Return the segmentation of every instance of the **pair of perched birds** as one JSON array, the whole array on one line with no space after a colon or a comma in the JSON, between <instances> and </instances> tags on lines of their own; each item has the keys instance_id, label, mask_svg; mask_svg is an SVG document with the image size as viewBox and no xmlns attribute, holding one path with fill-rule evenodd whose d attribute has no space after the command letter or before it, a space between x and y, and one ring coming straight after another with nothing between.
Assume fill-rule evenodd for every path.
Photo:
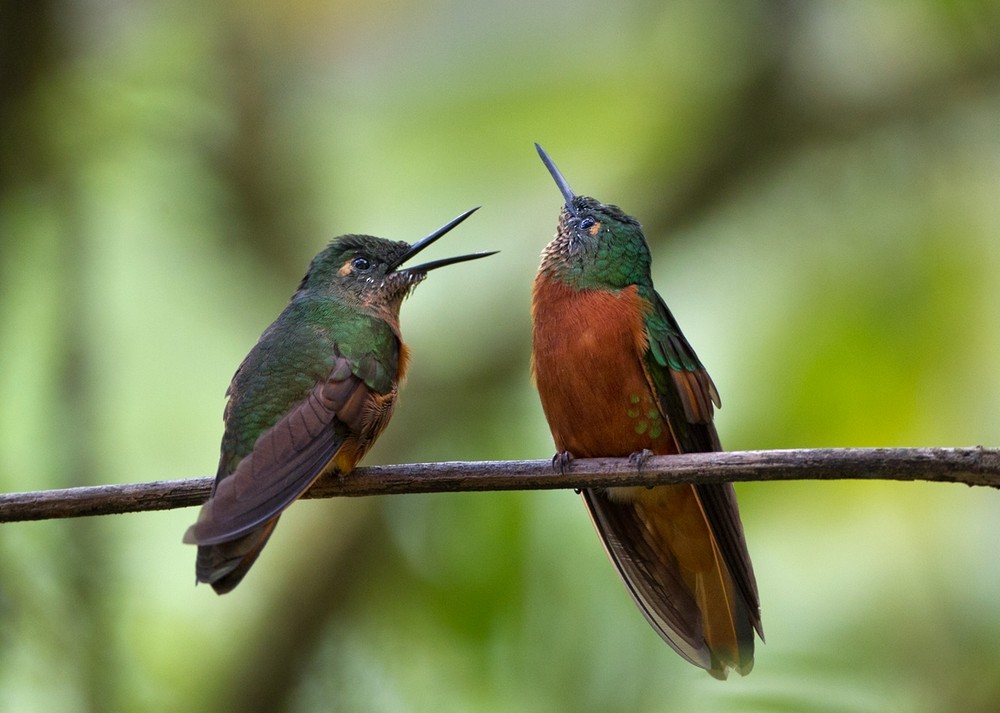
<instances>
[{"instance_id":1,"label":"pair of perched birds","mask_svg":"<svg viewBox=\"0 0 1000 713\"><path fill-rule=\"evenodd\" d=\"M403 264L467 218L474 208L413 245L364 235L338 236L313 261L288 305L245 358L229 386L220 461L212 495L183 539L198 546L196 575L222 595L241 582L272 533L282 512L323 473L350 473L388 423L410 357L400 333L399 312L404 297L435 268L492 255L474 253L403 268ZM534 286L532 370L557 451L554 461L565 468L572 457L632 456L640 464L647 455L721 450L712 415L720 402L716 388L651 282L649 249L638 222L619 208L574 193L546 153L535 145L564 197L555 238L545 248ZM650 624L682 657L720 679L732 668L745 675L753 666L754 630L762 636L757 589L731 484L591 489L581 493L609 556Z\"/></svg>"}]
</instances>

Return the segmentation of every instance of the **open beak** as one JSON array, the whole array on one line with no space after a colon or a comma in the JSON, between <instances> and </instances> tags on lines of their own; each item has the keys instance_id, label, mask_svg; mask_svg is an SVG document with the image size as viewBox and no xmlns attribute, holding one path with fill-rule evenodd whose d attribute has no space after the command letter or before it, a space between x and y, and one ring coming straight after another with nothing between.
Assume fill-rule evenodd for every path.
<instances>
[{"instance_id":1,"label":"open beak","mask_svg":"<svg viewBox=\"0 0 1000 713\"><path fill-rule=\"evenodd\" d=\"M573 203L575 195L567 182L546 152L542 148L538 143L535 143L536 150L559 188L564 198L567 211L576 218L577 216Z\"/></svg>"},{"instance_id":2,"label":"open beak","mask_svg":"<svg viewBox=\"0 0 1000 713\"><path fill-rule=\"evenodd\" d=\"M465 212L424 238L414 243L410 247L392 267L392 270L396 270L404 263L460 224L480 207L476 207ZM489 252L480 252L436 260L411 267L405 268L406 272L413 274L425 273L431 270L448 265L489 256L499 251L491 251Z\"/></svg>"}]
</instances>

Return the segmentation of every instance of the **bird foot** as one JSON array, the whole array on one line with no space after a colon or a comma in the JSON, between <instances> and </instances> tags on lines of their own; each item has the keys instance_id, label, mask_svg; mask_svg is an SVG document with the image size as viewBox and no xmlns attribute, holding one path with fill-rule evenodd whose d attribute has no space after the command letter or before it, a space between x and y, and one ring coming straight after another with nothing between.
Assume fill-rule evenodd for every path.
<instances>
[{"instance_id":1,"label":"bird foot","mask_svg":"<svg viewBox=\"0 0 1000 713\"><path fill-rule=\"evenodd\" d=\"M630 464L634 465L636 467L637 471L641 473L643 467L649 457L654 453L650 450L645 448L629 455L628 459Z\"/></svg>"},{"instance_id":2,"label":"bird foot","mask_svg":"<svg viewBox=\"0 0 1000 713\"><path fill-rule=\"evenodd\" d=\"M552 458L552 465L553 469L558 471L561 474L565 474L570 465L570 463L573 459L573 455L568 451L559 451Z\"/></svg>"}]
</instances>

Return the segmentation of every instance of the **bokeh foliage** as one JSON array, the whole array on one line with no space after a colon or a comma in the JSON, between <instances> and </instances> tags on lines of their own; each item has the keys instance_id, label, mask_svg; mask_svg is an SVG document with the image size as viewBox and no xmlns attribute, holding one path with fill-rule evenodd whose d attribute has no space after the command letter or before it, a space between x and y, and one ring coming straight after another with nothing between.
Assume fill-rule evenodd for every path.
<instances>
[{"instance_id":1,"label":"bokeh foliage","mask_svg":"<svg viewBox=\"0 0 1000 713\"><path fill-rule=\"evenodd\" d=\"M399 410L368 463L548 457L553 448L528 374L530 289L539 251L553 232L560 198L530 144L541 141L577 190L620 205L643 220L654 251L654 278L723 393L720 431L727 448L999 444L1000 386L1000 3L990 0L899 0L876 3L711 2L387 3L3 0L0 20L0 489L8 491L210 475L216 465L225 385L242 357L287 299L311 256L333 235L358 231L413 241L469 206L485 206L437 249L503 249L496 258L435 273L404 307L403 326L415 359ZM929 484L800 482L739 487L769 635L751 676L721 684L684 663L655 636L629 601L572 493L453 494L301 503L292 508L245 584L223 599L193 585L193 551L179 541L195 510L0 526L0 709L14 711L336 710L341 711L993 711L1000 708L1000 502L995 492Z\"/></svg>"}]
</instances>

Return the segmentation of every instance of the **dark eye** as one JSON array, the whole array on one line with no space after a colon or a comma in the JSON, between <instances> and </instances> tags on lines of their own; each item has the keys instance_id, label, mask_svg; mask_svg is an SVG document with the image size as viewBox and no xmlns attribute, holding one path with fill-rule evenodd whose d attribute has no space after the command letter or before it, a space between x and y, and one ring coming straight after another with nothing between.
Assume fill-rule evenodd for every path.
<instances>
[{"instance_id":1,"label":"dark eye","mask_svg":"<svg viewBox=\"0 0 1000 713\"><path fill-rule=\"evenodd\" d=\"M370 267L370 263L368 259L359 256L353 259L351 264L354 269L358 271L367 271Z\"/></svg>"},{"instance_id":2,"label":"dark eye","mask_svg":"<svg viewBox=\"0 0 1000 713\"><path fill-rule=\"evenodd\" d=\"M579 225L579 229L583 231L587 231L594 226L596 221L593 217L587 216L580 220Z\"/></svg>"}]
</instances>

